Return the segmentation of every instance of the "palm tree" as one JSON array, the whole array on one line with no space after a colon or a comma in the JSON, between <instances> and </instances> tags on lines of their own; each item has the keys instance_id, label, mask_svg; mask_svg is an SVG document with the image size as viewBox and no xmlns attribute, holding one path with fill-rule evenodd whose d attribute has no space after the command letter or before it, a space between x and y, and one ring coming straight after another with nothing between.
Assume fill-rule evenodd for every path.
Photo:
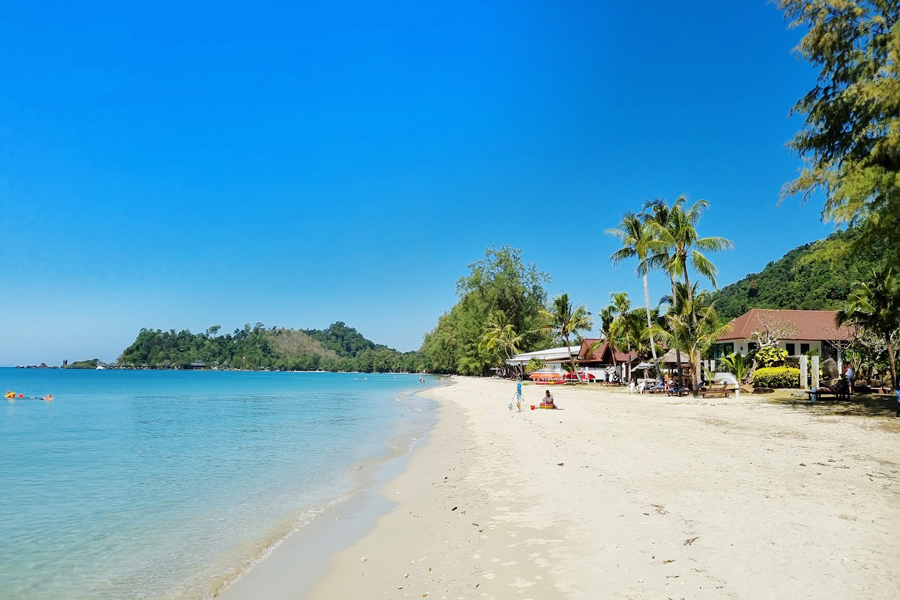
<instances>
[{"instance_id":1,"label":"palm tree","mask_svg":"<svg viewBox=\"0 0 900 600\"><path fill-rule=\"evenodd\" d=\"M599 315L601 324L600 329L600 338L593 344L589 347L588 351L592 353L605 342L610 346L614 369L616 369L617 365L615 357L615 351L613 339L615 331L614 325L616 316L615 311L615 307L611 306L607 306L601 310Z\"/></svg>"},{"instance_id":2,"label":"palm tree","mask_svg":"<svg viewBox=\"0 0 900 600\"><path fill-rule=\"evenodd\" d=\"M563 293L553 299L550 311L542 311L549 326L557 336L564 340L567 350L570 346L570 338L572 334L579 335L578 331L587 331L593 326L590 314L583 305L575 305L571 303L567 294ZM569 360L573 369L576 373L577 378L581 383L581 375L577 371L574 359L569 353Z\"/></svg>"},{"instance_id":3,"label":"palm tree","mask_svg":"<svg viewBox=\"0 0 900 600\"><path fill-rule=\"evenodd\" d=\"M643 211L651 238L650 246L653 253L644 260L647 271L656 269L664 271L670 279L671 292L670 301L675 303L676 289L677 261L672 260L668 250L661 242L656 232L662 229L668 229L670 225L672 209L663 198L658 198L651 201L645 201ZM683 381L683 375L680 350L676 348L676 365L679 381Z\"/></svg>"},{"instance_id":4,"label":"palm tree","mask_svg":"<svg viewBox=\"0 0 900 600\"><path fill-rule=\"evenodd\" d=\"M701 238L696 230L700 217L709 204L706 200L699 200L686 209L686 196L681 196L669 207L662 198L644 204L644 212L649 211L648 226L653 239L650 244L653 254L646 259L648 269L659 269L668 273L671 281L673 302L678 302L678 296L675 287L675 277L679 275L683 276L688 298L692 300L694 289L690 282L689 266L716 286L717 268L700 251L714 252L733 248L733 243L725 238L717 237ZM680 355L677 351L679 378L681 378Z\"/></svg>"},{"instance_id":5,"label":"palm tree","mask_svg":"<svg viewBox=\"0 0 900 600\"><path fill-rule=\"evenodd\" d=\"M702 356L718 337L730 329L730 324L720 326L711 296L706 291L698 293L694 284L694 290L688 290L685 284L677 283L675 299L668 314L668 322L669 330L664 334L667 345L687 353L692 367L692 378L695 397L699 392Z\"/></svg>"},{"instance_id":6,"label":"palm tree","mask_svg":"<svg viewBox=\"0 0 900 600\"><path fill-rule=\"evenodd\" d=\"M518 354L520 345L523 339L522 335L517 334L503 310L497 310L490 314L485 325L481 340L481 349L493 352L498 352L498 356L502 362L500 366L505 365L507 360Z\"/></svg>"},{"instance_id":7,"label":"palm tree","mask_svg":"<svg viewBox=\"0 0 900 600\"><path fill-rule=\"evenodd\" d=\"M722 358L721 361L727 371L735 375L737 381L736 398L740 398L740 387L744 381L749 375L751 371L752 363L747 356L740 353L732 353L727 356Z\"/></svg>"},{"instance_id":8,"label":"palm tree","mask_svg":"<svg viewBox=\"0 0 900 600\"><path fill-rule=\"evenodd\" d=\"M632 212L626 212L623 216L618 229L607 229L606 233L613 236L621 243L622 247L609 258L615 264L626 259L636 257L640 261L635 273L642 276L643 282L647 323L649 334L650 347L654 364L656 367L657 375L661 380L662 374L658 363L652 328L647 274L648 270L646 260L654 239L647 222L647 215L640 217Z\"/></svg>"},{"instance_id":9,"label":"palm tree","mask_svg":"<svg viewBox=\"0 0 900 600\"><path fill-rule=\"evenodd\" d=\"M900 282L894 275L891 267L887 266L880 269L872 269L872 282L856 282L844 309L837 311L837 325L851 324L864 331L875 335L883 339L887 348L891 381L891 389L896 389L897 379L893 339L900 329ZM896 416L900 417L900 402Z\"/></svg>"},{"instance_id":10,"label":"palm tree","mask_svg":"<svg viewBox=\"0 0 900 600\"><path fill-rule=\"evenodd\" d=\"M719 237L711 237L701 238L696 229L702 213L710 204L705 200L699 200L685 209L686 197L680 196L667 211L659 211L665 214L665 224L659 222L657 212L647 223L654 240L649 244L655 253L646 259L648 268L659 268L673 275L682 275L689 298L693 298L693 288L690 282L689 267L707 279L716 287L717 270L713 263L700 251L715 252L733 248L733 243L729 240ZM657 204L650 204L651 210L656 211Z\"/></svg>"},{"instance_id":11,"label":"palm tree","mask_svg":"<svg viewBox=\"0 0 900 600\"><path fill-rule=\"evenodd\" d=\"M626 292L610 293L612 305L618 314L616 319L613 324L614 337L618 337L624 340L628 351L629 363L631 352L631 337L628 325L628 314L631 309L631 302ZM630 373L626 368L626 380L630 380Z\"/></svg>"}]
</instances>

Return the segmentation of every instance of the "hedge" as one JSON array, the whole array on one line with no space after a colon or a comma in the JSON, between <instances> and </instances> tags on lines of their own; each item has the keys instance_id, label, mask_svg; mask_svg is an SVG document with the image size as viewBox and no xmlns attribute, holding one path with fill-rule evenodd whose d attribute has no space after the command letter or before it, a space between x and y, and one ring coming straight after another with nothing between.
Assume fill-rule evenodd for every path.
<instances>
[{"instance_id":1,"label":"hedge","mask_svg":"<svg viewBox=\"0 0 900 600\"><path fill-rule=\"evenodd\" d=\"M753 377L753 383L754 387L769 388L800 388L800 369L789 367L768 367L766 368L760 368L755 371Z\"/></svg>"}]
</instances>

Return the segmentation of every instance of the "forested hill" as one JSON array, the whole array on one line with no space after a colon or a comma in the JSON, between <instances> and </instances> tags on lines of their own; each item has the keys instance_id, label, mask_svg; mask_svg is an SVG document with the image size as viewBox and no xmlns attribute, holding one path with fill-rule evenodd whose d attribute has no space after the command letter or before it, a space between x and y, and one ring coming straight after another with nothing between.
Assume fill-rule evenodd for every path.
<instances>
[{"instance_id":1,"label":"forested hill","mask_svg":"<svg viewBox=\"0 0 900 600\"><path fill-rule=\"evenodd\" d=\"M836 309L841 307L847 298L853 282L867 278L867 274L885 255L884 245L869 246L863 250L851 250L851 243L857 238L858 230L852 229L831 234L828 238L798 247L790 251L782 258L767 265L761 272L749 274L741 280L724 287L715 294L717 311L724 322L742 315L751 308L796 309Z\"/></svg>"},{"instance_id":2,"label":"forested hill","mask_svg":"<svg viewBox=\"0 0 900 600\"><path fill-rule=\"evenodd\" d=\"M375 344L341 321L324 330L298 330L274 327L266 329L261 322L252 327L248 324L230 334L219 335L219 326L213 326L203 333L167 331L142 329L134 343L125 350L119 359L120 364L138 367L144 366L158 368L189 368L200 363L209 368L238 369L313 370L377 372L414 372L422 370L418 352L401 353L382 345Z\"/></svg>"}]
</instances>

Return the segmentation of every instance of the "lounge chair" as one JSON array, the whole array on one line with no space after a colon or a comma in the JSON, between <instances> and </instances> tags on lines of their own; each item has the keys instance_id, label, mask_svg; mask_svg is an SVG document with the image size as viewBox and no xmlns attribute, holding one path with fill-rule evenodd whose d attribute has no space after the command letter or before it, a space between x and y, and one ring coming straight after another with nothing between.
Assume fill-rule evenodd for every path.
<instances>
[{"instance_id":1,"label":"lounge chair","mask_svg":"<svg viewBox=\"0 0 900 600\"><path fill-rule=\"evenodd\" d=\"M659 381L653 385L646 388L645 392L646 391L651 394L660 393L666 392L667 388L665 382Z\"/></svg>"}]
</instances>

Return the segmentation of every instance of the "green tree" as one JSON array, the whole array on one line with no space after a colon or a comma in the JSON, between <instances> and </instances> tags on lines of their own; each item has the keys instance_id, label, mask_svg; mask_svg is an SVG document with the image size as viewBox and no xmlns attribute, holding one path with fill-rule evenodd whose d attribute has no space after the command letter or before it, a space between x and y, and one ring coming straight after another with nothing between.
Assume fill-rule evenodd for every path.
<instances>
[{"instance_id":1,"label":"green tree","mask_svg":"<svg viewBox=\"0 0 900 600\"><path fill-rule=\"evenodd\" d=\"M616 238L620 243L622 247L614 253L610 258L614 265L629 258L637 258L639 263L635 273L642 277L643 283L647 325L651 353L658 377L662 377L657 357L652 328L648 281L648 266L646 260L649 254L654 238L646 219L647 215L638 216L631 212L626 212L623 216L618 229L607 229L606 233Z\"/></svg>"},{"instance_id":2,"label":"green tree","mask_svg":"<svg viewBox=\"0 0 900 600\"><path fill-rule=\"evenodd\" d=\"M693 290L688 290L685 284L679 282L676 286L676 295L667 316L668 329L664 334L665 341L670 347L678 349L688 355L691 365L694 396L699 394L702 357L718 337L730 329L730 325L721 326L709 292L697 292L695 282Z\"/></svg>"},{"instance_id":3,"label":"green tree","mask_svg":"<svg viewBox=\"0 0 900 600\"><path fill-rule=\"evenodd\" d=\"M862 246L874 240L888 240L892 267L900 267L900 4L895 0L779 0L778 4L792 27L804 28L805 34L795 50L820 71L817 83L793 108L793 113L806 116L804 126L789 144L805 163L797 178L784 187L782 198L802 193L804 200L818 189L825 193L823 217L839 223L860 224L864 233L860 241Z\"/></svg>"},{"instance_id":4,"label":"green tree","mask_svg":"<svg viewBox=\"0 0 900 600\"><path fill-rule=\"evenodd\" d=\"M522 337L520 349L525 351L548 344L549 337L541 326L541 316L547 297L544 285L549 282L549 275L540 271L532 264L523 264L521 251L509 246L488 248L483 259L470 264L468 274L457 281L458 303L440 319L436 328L425 336L422 352L428 367L436 371L477 375L484 375L496 361L496 354L482 343L485 325L493 312L502 311L513 331Z\"/></svg>"},{"instance_id":5,"label":"green tree","mask_svg":"<svg viewBox=\"0 0 900 600\"><path fill-rule=\"evenodd\" d=\"M503 311L498 310L491 313L485 326L482 338L482 343L488 351L496 351L497 359L497 365L503 369L507 360L518 354L520 345L523 337L517 333Z\"/></svg>"},{"instance_id":6,"label":"green tree","mask_svg":"<svg viewBox=\"0 0 900 600\"><path fill-rule=\"evenodd\" d=\"M748 357L740 353L732 353L727 356L719 360L729 373L734 374L737 381L737 389L735 390L736 398L740 398L740 387L750 376L752 369L752 364Z\"/></svg>"},{"instance_id":7,"label":"green tree","mask_svg":"<svg viewBox=\"0 0 900 600\"><path fill-rule=\"evenodd\" d=\"M693 270L716 286L717 268L702 252L716 252L733 248L733 242L721 237L701 237L696 229L703 212L709 205L707 200L699 200L686 208L686 198L682 195L670 206L664 225L653 214L648 220L648 228L654 238L650 245L654 252L646 260L647 268L657 268L673 275L682 275L689 299L694 295L690 280L689 271Z\"/></svg>"},{"instance_id":8,"label":"green tree","mask_svg":"<svg viewBox=\"0 0 900 600\"><path fill-rule=\"evenodd\" d=\"M892 267L885 267L879 270L872 269L872 281L857 283L845 308L837 312L837 325L850 324L859 329L879 337L884 340L887 350L892 390L897 384L894 344L900 331L900 281L895 277ZM898 405L898 416L900 416L900 405Z\"/></svg>"},{"instance_id":9,"label":"green tree","mask_svg":"<svg viewBox=\"0 0 900 600\"><path fill-rule=\"evenodd\" d=\"M565 292L553 299L550 310L543 313L549 327L557 337L563 340L567 349L570 347L570 339L573 334L580 337L578 332L590 330L592 326L591 315L583 305L573 304ZM569 358L571 366L579 381L583 381L577 370L574 360L570 353Z\"/></svg>"},{"instance_id":10,"label":"green tree","mask_svg":"<svg viewBox=\"0 0 900 600\"><path fill-rule=\"evenodd\" d=\"M626 348L630 359L632 348L631 330L629 322L629 315L631 308L631 302L626 292L610 293L611 301L611 305L617 314L611 329L613 339L617 341L617 346ZM626 381L630 379L630 370L626 369L625 377Z\"/></svg>"}]
</instances>

